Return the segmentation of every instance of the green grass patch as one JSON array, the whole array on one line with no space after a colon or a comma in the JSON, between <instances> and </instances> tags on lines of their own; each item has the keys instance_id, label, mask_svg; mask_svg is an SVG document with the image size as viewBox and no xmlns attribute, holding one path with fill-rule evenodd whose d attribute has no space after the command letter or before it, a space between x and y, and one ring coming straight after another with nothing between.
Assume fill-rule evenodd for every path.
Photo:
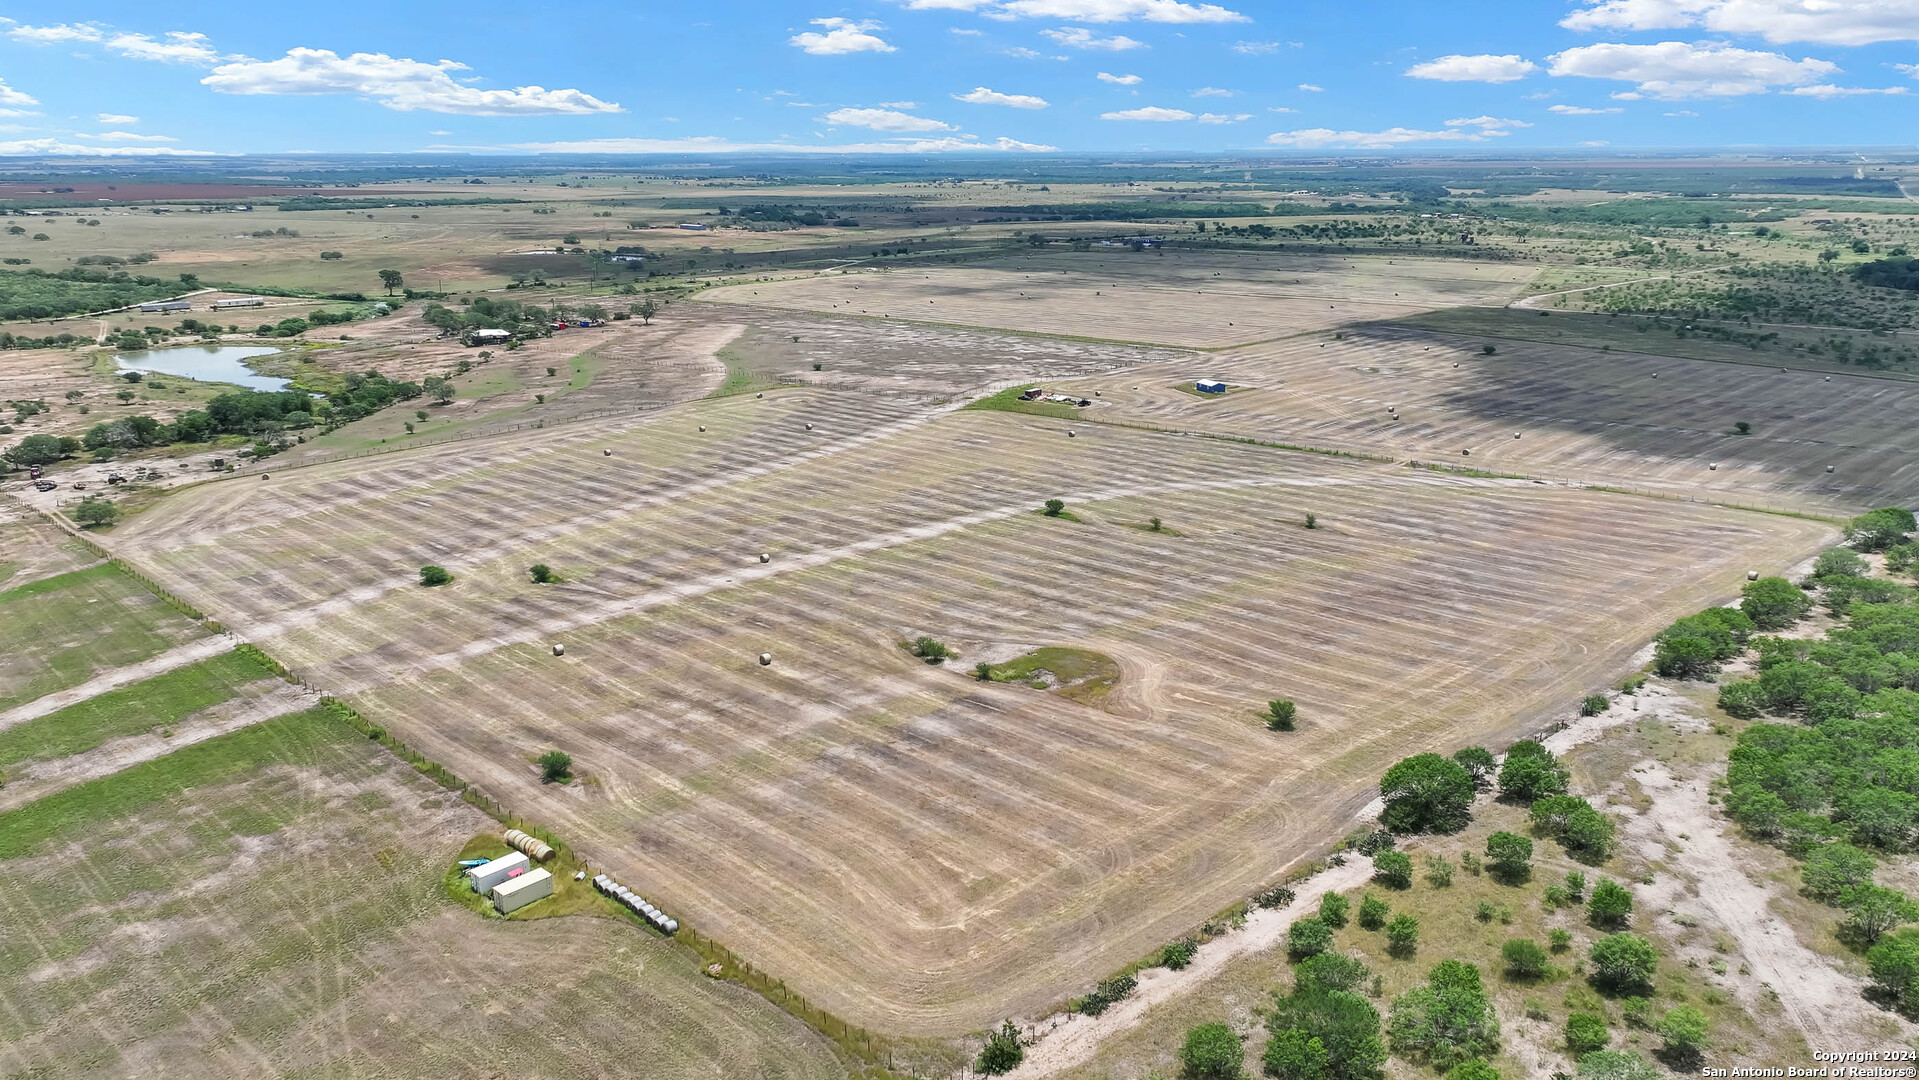
<instances>
[{"instance_id":1,"label":"green grass patch","mask_svg":"<svg viewBox=\"0 0 1919 1080\"><path fill-rule=\"evenodd\" d=\"M97 565L37 580L0 593L0 605L56 592L94 580L117 577L118 571L106 562Z\"/></svg>"},{"instance_id":2,"label":"green grass patch","mask_svg":"<svg viewBox=\"0 0 1919 1080\"><path fill-rule=\"evenodd\" d=\"M203 630L114 565L102 564L24 584L0 593L0 655L9 659L0 669L0 709L85 682L99 671L134 663L204 634Z\"/></svg>"},{"instance_id":3,"label":"green grass patch","mask_svg":"<svg viewBox=\"0 0 1919 1080\"><path fill-rule=\"evenodd\" d=\"M1009 412L1063 419L1079 419L1084 412L1078 407L1055 402L1018 400L1028 387L1021 386L1008 389L968 404L965 409Z\"/></svg>"},{"instance_id":4,"label":"green grass patch","mask_svg":"<svg viewBox=\"0 0 1919 1080\"><path fill-rule=\"evenodd\" d=\"M1093 704L1103 697L1118 683L1120 666L1110 657L1092 650L1064 647L1044 647L1002 664L990 666L988 670L990 681L1024 685L1037 689L1045 689L1084 704Z\"/></svg>"},{"instance_id":5,"label":"green grass patch","mask_svg":"<svg viewBox=\"0 0 1919 1080\"><path fill-rule=\"evenodd\" d=\"M241 685L274 677L274 673L249 656L236 650L107 692L0 732L0 768L28 759L48 760L84 752L115 738L132 735L178 721L198 711L232 698Z\"/></svg>"},{"instance_id":6,"label":"green grass patch","mask_svg":"<svg viewBox=\"0 0 1919 1080\"><path fill-rule=\"evenodd\" d=\"M74 837L88 829L126 816L195 788L229 782L258 772L262 767L275 764L306 765L315 762L325 748L352 740L352 732L317 708L278 717L192 745L99 779L83 783L0 814L0 861L31 854L45 844ZM271 803L256 805L244 818L219 823L224 832L263 836L283 824Z\"/></svg>"},{"instance_id":7,"label":"green grass patch","mask_svg":"<svg viewBox=\"0 0 1919 1080\"><path fill-rule=\"evenodd\" d=\"M755 369L747 359L729 345L716 354L724 365L726 373L720 385L708 397L719 398L774 388L781 385L778 381Z\"/></svg>"}]
</instances>

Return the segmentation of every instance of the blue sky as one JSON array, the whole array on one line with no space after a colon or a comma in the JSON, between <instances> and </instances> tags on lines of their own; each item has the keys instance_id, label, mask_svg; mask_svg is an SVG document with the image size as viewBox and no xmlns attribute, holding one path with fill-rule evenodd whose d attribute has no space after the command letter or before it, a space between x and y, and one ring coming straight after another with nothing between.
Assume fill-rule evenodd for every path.
<instances>
[{"instance_id":1,"label":"blue sky","mask_svg":"<svg viewBox=\"0 0 1919 1080\"><path fill-rule=\"evenodd\" d=\"M1404 0L1280 4L1154 0L877 0L854 4L655 0L644 5L585 2L544 9L489 0L404 5L199 3L183 16L153 5L67 0L10 6L0 27L0 154L332 152L709 152L774 148L954 152L1449 149L1501 152L1532 147L1664 147L1912 144L1919 93L1919 0L1575 0L1567 4L1490 0L1459 6Z\"/></svg>"}]
</instances>

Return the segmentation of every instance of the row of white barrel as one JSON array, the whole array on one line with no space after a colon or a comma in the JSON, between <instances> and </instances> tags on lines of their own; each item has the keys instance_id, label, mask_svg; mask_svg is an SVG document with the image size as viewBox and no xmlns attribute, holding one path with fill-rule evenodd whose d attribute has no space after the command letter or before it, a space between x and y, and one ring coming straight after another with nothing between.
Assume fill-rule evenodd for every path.
<instances>
[{"instance_id":1,"label":"row of white barrel","mask_svg":"<svg viewBox=\"0 0 1919 1080\"><path fill-rule=\"evenodd\" d=\"M679 923L649 903L644 898L602 873L593 878L594 888L634 911L664 934L675 934L679 928Z\"/></svg>"}]
</instances>

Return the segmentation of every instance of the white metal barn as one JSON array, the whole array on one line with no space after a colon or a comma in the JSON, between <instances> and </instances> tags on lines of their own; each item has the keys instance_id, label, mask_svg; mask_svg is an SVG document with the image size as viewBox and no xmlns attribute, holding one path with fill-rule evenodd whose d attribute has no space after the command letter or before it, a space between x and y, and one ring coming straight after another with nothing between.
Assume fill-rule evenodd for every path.
<instances>
[{"instance_id":1,"label":"white metal barn","mask_svg":"<svg viewBox=\"0 0 1919 1080\"><path fill-rule=\"evenodd\" d=\"M216 310L264 306L265 298L256 296L252 297L224 298L215 300L212 307Z\"/></svg>"},{"instance_id":2,"label":"white metal barn","mask_svg":"<svg viewBox=\"0 0 1919 1080\"><path fill-rule=\"evenodd\" d=\"M509 874L516 870L527 870L532 864L525 854L516 851L480 866L471 868L466 872L474 890L484 896L496 886L508 879Z\"/></svg>"},{"instance_id":3,"label":"white metal barn","mask_svg":"<svg viewBox=\"0 0 1919 1080\"><path fill-rule=\"evenodd\" d=\"M540 899L550 897L554 890L552 873L544 869L537 869L516 877L507 879L494 887L491 895L497 909L504 915Z\"/></svg>"}]
</instances>

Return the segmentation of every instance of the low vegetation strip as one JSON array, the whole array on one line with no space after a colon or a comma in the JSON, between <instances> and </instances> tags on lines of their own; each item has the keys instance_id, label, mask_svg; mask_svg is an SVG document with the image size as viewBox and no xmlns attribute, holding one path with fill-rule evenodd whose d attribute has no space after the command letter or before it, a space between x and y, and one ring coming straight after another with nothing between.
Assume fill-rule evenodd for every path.
<instances>
[{"instance_id":1,"label":"low vegetation strip","mask_svg":"<svg viewBox=\"0 0 1919 1080\"><path fill-rule=\"evenodd\" d=\"M0 769L28 759L50 759L84 752L114 738L135 734L178 721L201 710L231 698L240 686L276 675L255 659L236 650L103 693L27 722L0 731Z\"/></svg>"}]
</instances>

